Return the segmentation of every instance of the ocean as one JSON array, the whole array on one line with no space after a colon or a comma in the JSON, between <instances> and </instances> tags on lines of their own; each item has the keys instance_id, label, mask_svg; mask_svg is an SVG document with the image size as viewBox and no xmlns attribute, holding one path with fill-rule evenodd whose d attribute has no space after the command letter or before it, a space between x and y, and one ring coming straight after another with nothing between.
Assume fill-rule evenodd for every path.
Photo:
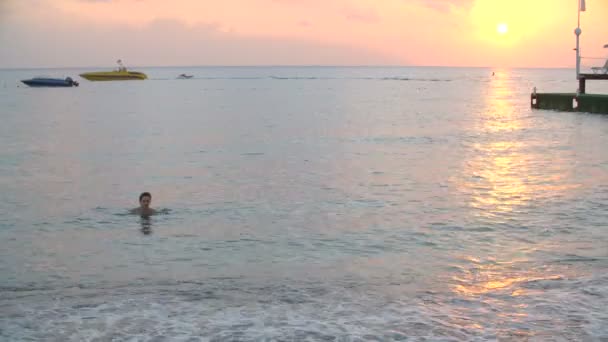
<instances>
[{"instance_id":1,"label":"ocean","mask_svg":"<svg viewBox=\"0 0 608 342\"><path fill-rule=\"evenodd\" d=\"M608 115L530 109L530 92L574 92L578 86L573 69L514 69L407 67L133 67L149 75L147 81L89 82L76 75L97 69L0 70L0 341L287 341L600 341L608 337ZM18 81L39 75L71 76L81 84L76 88L29 88ZM128 214L144 191L152 192L152 206L164 212L148 219ZM608 83L591 81L586 91L608 93ZM194 79L175 80L180 73L194 74Z\"/></svg>"}]
</instances>

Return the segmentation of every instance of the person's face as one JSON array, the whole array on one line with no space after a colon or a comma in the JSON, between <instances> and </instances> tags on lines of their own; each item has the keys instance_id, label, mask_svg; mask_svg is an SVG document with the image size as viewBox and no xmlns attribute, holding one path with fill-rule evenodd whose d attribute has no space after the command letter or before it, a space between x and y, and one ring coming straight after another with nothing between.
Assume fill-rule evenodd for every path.
<instances>
[{"instance_id":1,"label":"person's face","mask_svg":"<svg viewBox=\"0 0 608 342\"><path fill-rule=\"evenodd\" d=\"M143 196L140 201L140 206L143 208L149 208L151 201L151 197L147 196Z\"/></svg>"}]
</instances>

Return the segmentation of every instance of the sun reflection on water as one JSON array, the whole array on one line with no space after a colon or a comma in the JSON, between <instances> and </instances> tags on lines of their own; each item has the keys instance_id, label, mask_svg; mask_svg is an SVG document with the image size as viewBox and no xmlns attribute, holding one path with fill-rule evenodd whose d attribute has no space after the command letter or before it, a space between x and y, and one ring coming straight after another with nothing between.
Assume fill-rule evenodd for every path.
<instances>
[{"instance_id":1,"label":"sun reflection on water","mask_svg":"<svg viewBox=\"0 0 608 342\"><path fill-rule=\"evenodd\" d=\"M534 127L535 122L529 112L517 106L518 101L513 100L517 93L508 70L497 74L488 85L488 91L485 95L485 106L475 114L465 142L467 151L461 174L453 178L462 196L463 203L468 209L467 224L487 227L483 236L478 233L463 236L469 246L480 246L478 254L471 252L455 256L459 260L453 267L457 270L447 275L450 292L464 304L455 311L467 316L481 317L490 310L507 321L515 322L527 320L531 310L529 306L531 297L541 296L544 290L535 284L557 281L564 277L560 270L535 266L531 254L538 246L524 245L510 229L517 231L526 227L531 213L544 202L552 198L566 195L578 186L571 179L572 166L568 159L568 151L554 148L555 141L544 141L528 134ZM529 332L514 328L513 332L526 336ZM471 301L484 303L479 306L468 306ZM471 321L484 326L484 319Z\"/></svg>"},{"instance_id":2,"label":"sun reflection on water","mask_svg":"<svg viewBox=\"0 0 608 342\"><path fill-rule=\"evenodd\" d=\"M452 276L453 285L453 291L463 297L474 297L486 294L495 293L501 293L508 296L515 297L528 295L530 291L524 285L533 282L545 280L558 280L563 278L561 275L551 274L545 270L538 270L524 269L523 266L527 260L518 260L505 262L489 261L482 262L471 257L467 257L464 261L469 261L468 267L462 267L459 275ZM520 308L526 307L526 304L519 304Z\"/></svg>"},{"instance_id":3,"label":"sun reflection on water","mask_svg":"<svg viewBox=\"0 0 608 342\"><path fill-rule=\"evenodd\" d=\"M564 193L576 187L576 185L566 183L569 169L564 167L567 162L561 158L544 154L542 150L552 143L530 139L526 133L533 123L528 114L514 105L513 97L517 94L509 79L510 75L508 70L500 73L490 82L485 106L478 114L471 128L470 157L465 160L462 178L457 181L457 185L468 197L468 207L475 209L472 216L489 218L494 222L500 218L507 219L513 211L534 201L549 198L557 193Z\"/></svg>"}]
</instances>

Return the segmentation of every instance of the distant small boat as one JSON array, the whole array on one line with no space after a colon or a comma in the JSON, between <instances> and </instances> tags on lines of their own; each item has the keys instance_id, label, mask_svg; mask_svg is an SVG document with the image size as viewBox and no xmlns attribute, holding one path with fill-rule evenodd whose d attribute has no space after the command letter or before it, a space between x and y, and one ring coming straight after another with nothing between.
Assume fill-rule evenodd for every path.
<instances>
[{"instance_id":1,"label":"distant small boat","mask_svg":"<svg viewBox=\"0 0 608 342\"><path fill-rule=\"evenodd\" d=\"M40 77L36 77L31 79L20 81L31 87L68 87L77 86L80 84L75 81L70 77L64 78L66 79L56 78Z\"/></svg>"},{"instance_id":2,"label":"distant small boat","mask_svg":"<svg viewBox=\"0 0 608 342\"><path fill-rule=\"evenodd\" d=\"M181 74L176 78L179 79L189 79L193 78L193 75Z\"/></svg>"},{"instance_id":3,"label":"distant small boat","mask_svg":"<svg viewBox=\"0 0 608 342\"><path fill-rule=\"evenodd\" d=\"M123 65L121 60L117 60L119 67L118 69L111 71L90 72L86 73L80 74L80 76L90 81L105 81L128 80L143 80L147 79L147 75L141 72L130 71Z\"/></svg>"}]
</instances>

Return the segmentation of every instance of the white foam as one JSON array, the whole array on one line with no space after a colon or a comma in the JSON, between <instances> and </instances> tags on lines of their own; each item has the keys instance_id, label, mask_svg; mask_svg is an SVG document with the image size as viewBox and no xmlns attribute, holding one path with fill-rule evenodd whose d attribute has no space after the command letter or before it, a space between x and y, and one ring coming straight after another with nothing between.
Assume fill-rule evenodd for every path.
<instances>
[{"instance_id":1,"label":"white foam","mask_svg":"<svg viewBox=\"0 0 608 342\"><path fill-rule=\"evenodd\" d=\"M151 286L104 289L88 289L72 290L73 296L62 295L54 298L44 293L30 297L4 301L0 315L0 340L48 339L66 341L194 341L247 341L270 340L303 341L348 341L367 340L390 341L411 338L438 340L458 340L479 341L503 338L550 338L564 336L594 338L608 335L608 330L603 322L608 318L600 307L608 295L605 287L598 286L604 279L590 278L577 285L565 283L561 286L517 300L504 292L457 299L453 293L433 292L411 292L402 287L372 286L353 283L308 283L256 284L224 279L200 283L179 283ZM577 287L585 290L573 294Z\"/></svg>"}]
</instances>

